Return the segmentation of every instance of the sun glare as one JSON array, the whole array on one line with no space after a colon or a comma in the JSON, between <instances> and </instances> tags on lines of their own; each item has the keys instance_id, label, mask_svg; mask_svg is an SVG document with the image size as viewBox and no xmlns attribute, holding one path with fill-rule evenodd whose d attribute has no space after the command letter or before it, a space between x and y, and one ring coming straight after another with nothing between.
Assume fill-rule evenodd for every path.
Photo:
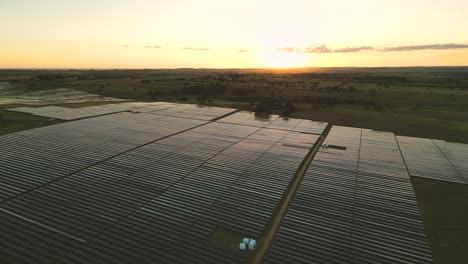
<instances>
[{"instance_id":1,"label":"sun glare","mask_svg":"<svg viewBox=\"0 0 468 264\"><path fill-rule=\"evenodd\" d=\"M297 53L282 51L267 51L258 53L259 61L264 67L275 68L288 68L301 67L305 66L308 60L308 55L303 53Z\"/></svg>"}]
</instances>

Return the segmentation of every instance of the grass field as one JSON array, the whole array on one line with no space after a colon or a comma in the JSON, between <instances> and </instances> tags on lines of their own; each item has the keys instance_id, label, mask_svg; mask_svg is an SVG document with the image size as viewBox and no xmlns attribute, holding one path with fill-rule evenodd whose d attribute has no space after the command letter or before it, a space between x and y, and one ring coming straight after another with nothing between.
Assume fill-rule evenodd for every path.
<instances>
[{"instance_id":1,"label":"grass field","mask_svg":"<svg viewBox=\"0 0 468 264\"><path fill-rule=\"evenodd\" d=\"M441 139L449 141L468 143L468 67L430 67L428 68L347 68L280 70L208 70L204 69L154 70L76 70L60 71L56 70L44 71L38 70L24 71L18 70L0 71L0 80L32 91L55 88L71 88L105 96L144 101L163 101L204 104L260 111L330 122L336 125L354 126L386 131L391 131L401 135Z\"/></svg>"},{"instance_id":2,"label":"grass field","mask_svg":"<svg viewBox=\"0 0 468 264\"><path fill-rule=\"evenodd\" d=\"M29 114L7 111L3 110L11 106L4 107L0 105L0 135L7 134L19 131L26 130L39 127L46 126L51 124L48 118L36 117Z\"/></svg>"},{"instance_id":3,"label":"grass field","mask_svg":"<svg viewBox=\"0 0 468 264\"><path fill-rule=\"evenodd\" d=\"M411 177L420 207L429 241L431 244L434 258L436 263L444 264L447 263L467 263L468 259L468 185L440 181L416 177Z\"/></svg>"}]
</instances>

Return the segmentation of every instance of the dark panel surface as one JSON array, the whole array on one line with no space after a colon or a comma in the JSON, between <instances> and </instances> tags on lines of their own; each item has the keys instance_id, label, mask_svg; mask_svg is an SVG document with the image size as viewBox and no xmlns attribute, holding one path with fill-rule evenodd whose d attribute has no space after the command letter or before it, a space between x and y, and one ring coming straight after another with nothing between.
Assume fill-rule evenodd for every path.
<instances>
[{"instance_id":1,"label":"dark panel surface","mask_svg":"<svg viewBox=\"0 0 468 264\"><path fill-rule=\"evenodd\" d=\"M412 186L399 150L394 134L353 128L333 127L325 142L331 145L344 146L347 150L331 149L322 149L316 156L310 167L271 247L265 259L267 263L431 263L432 259Z\"/></svg>"},{"instance_id":2,"label":"dark panel surface","mask_svg":"<svg viewBox=\"0 0 468 264\"><path fill-rule=\"evenodd\" d=\"M314 134L292 131L303 120L297 120L295 125L289 127L278 121L279 129L215 122L205 123L199 116L192 119L174 117L178 111L158 113L120 113L75 121L0 137L0 143L11 148L7 151L0 151L6 170L0 172L0 180L7 185L5 198L0 205L2 242L0 258L13 262L49 263L54 262L103 263L239 263L244 255L218 246L209 241L210 234L219 227L255 237L261 233L300 163L318 137ZM211 118L225 113L199 112Z\"/></svg>"}]
</instances>

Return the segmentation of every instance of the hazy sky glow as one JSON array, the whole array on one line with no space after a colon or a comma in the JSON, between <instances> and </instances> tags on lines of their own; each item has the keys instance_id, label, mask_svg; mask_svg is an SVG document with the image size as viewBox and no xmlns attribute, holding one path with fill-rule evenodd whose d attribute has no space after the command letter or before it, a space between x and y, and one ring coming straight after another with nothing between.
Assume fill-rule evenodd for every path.
<instances>
[{"instance_id":1,"label":"hazy sky glow","mask_svg":"<svg viewBox=\"0 0 468 264\"><path fill-rule=\"evenodd\" d=\"M238 0L234 1L214 0L0 0L0 68L152 68L205 67L226 68L319 66L393 66L468 65L468 0L330 0L326 1L304 0Z\"/></svg>"}]
</instances>

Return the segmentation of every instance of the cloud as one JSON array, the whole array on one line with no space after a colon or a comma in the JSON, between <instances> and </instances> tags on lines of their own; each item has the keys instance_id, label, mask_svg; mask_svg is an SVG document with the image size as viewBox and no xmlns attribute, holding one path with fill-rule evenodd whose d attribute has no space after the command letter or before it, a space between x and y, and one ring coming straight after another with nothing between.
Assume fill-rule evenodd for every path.
<instances>
[{"instance_id":1,"label":"cloud","mask_svg":"<svg viewBox=\"0 0 468 264\"><path fill-rule=\"evenodd\" d=\"M124 44L120 46L124 47L129 47L129 45L127 44Z\"/></svg>"},{"instance_id":2,"label":"cloud","mask_svg":"<svg viewBox=\"0 0 468 264\"><path fill-rule=\"evenodd\" d=\"M152 45L154 46L150 45L146 45L148 46L144 46L144 48L153 49L161 49L162 47L158 45Z\"/></svg>"},{"instance_id":3,"label":"cloud","mask_svg":"<svg viewBox=\"0 0 468 264\"><path fill-rule=\"evenodd\" d=\"M293 48L295 47L289 47L279 48L276 50L281 51L291 52L302 53L332 53L333 51L324 44L325 45L317 46L310 46L303 49Z\"/></svg>"},{"instance_id":4,"label":"cloud","mask_svg":"<svg viewBox=\"0 0 468 264\"><path fill-rule=\"evenodd\" d=\"M328 48L325 44L320 46L311 46L303 49L292 47L277 48L278 51L294 52L301 53L352 53L364 51L394 52L412 51L421 50L440 50L463 49L468 49L468 44L457 44L451 43L449 44L432 44L424 45L404 46L386 47L382 49L378 49L371 46L363 46L351 47L349 46L344 48L332 49Z\"/></svg>"},{"instance_id":5,"label":"cloud","mask_svg":"<svg viewBox=\"0 0 468 264\"><path fill-rule=\"evenodd\" d=\"M275 49L278 51L294 52L301 52L300 50L292 47L283 47L285 48L281 48Z\"/></svg>"},{"instance_id":6,"label":"cloud","mask_svg":"<svg viewBox=\"0 0 468 264\"><path fill-rule=\"evenodd\" d=\"M333 51L329 48L324 44L325 45L319 46L311 46L304 49L299 52L306 53L330 53Z\"/></svg>"},{"instance_id":7,"label":"cloud","mask_svg":"<svg viewBox=\"0 0 468 264\"><path fill-rule=\"evenodd\" d=\"M374 48L370 46L349 47L337 49L332 49L328 48L324 43L324 45L318 46L311 46L304 49L300 49L292 47L290 47L280 48L276 50L283 51L291 52L304 53L349 53L363 51L370 50L374 50Z\"/></svg>"},{"instance_id":8,"label":"cloud","mask_svg":"<svg viewBox=\"0 0 468 264\"><path fill-rule=\"evenodd\" d=\"M211 49L209 48L200 48L188 47L184 47L180 49L184 50L199 51L208 51Z\"/></svg>"},{"instance_id":9,"label":"cloud","mask_svg":"<svg viewBox=\"0 0 468 264\"><path fill-rule=\"evenodd\" d=\"M422 45L404 46L386 47L380 51L387 52L393 52L406 51L427 50L438 50L459 49L464 49L468 48L468 44L458 44L451 43L447 44L436 44Z\"/></svg>"},{"instance_id":10,"label":"cloud","mask_svg":"<svg viewBox=\"0 0 468 264\"><path fill-rule=\"evenodd\" d=\"M350 53L364 51L373 50L375 49L371 46L360 46L358 47L348 47L344 48L336 49L333 50L334 53Z\"/></svg>"},{"instance_id":11,"label":"cloud","mask_svg":"<svg viewBox=\"0 0 468 264\"><path fill-rule=\"evenodd\" d=\"M236 51L240 53L246 53L250 51L247 49L240 49Z\"/></svg>"}]
</instances>

